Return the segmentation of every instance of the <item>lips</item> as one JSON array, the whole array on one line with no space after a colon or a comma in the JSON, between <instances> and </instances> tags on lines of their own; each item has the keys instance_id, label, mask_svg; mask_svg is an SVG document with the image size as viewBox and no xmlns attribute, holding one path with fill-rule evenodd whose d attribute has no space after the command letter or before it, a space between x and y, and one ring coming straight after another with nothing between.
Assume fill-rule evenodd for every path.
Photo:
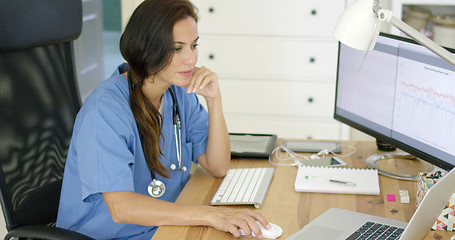
<instances>
[{"instance_id":1,"label":"lips","mask_svg":"<svg viewBox=\"0 0 455 240\"><path fill-rule=\"evenodd\" d=\"M187 77L191 77L193 72L193 70L188 70L190 71L185 71L179 72L182 76Z\"/></svg>"}]
</instances>

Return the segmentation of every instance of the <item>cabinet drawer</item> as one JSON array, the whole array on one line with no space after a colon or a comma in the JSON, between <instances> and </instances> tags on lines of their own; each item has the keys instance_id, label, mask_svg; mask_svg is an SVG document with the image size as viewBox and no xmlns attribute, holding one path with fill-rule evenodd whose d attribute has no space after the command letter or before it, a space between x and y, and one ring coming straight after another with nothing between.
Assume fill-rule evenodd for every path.
<instances>
[{"instance_id":1,"label":"cabinet drawer","mask_svg":"<svg viewBox=\"0 0 455 240\"><path fill-rule=\"evenodd\" d=\"M334 82L336 74L338 43L333 41L324 41L278 38L231 37L217 37L202 35L200 37L199 58L198 65L204 65L216 72L219 76L236 77L241 76L258 77L264 79L300 79L303 77L321 77L330 78Z\"/></svg>"},{"instance_id":2,"label":"cabinet drawer","mask_svg":"<svg viewBox=\"0 0 455 240\"><path fill-rule=\"evenodd\" d=\"M345 7L345 1L334 0L330 1L310 0L281 0L277 1L243 0L193 0L193 2L199 10L199 33L220 34L250 35L303 36L315 36L332 37L333 30L338 19Z\"/></svg>"},{"instance_id":3,"label":"cabinet drawer","mask_svg":"<svg viewBox=\"0 0 455 240\"><path fill-rule=\"evenodd\" d=\"M260 115L263 116L287 116L329 118L333 116L335 93L335 85L328 83L317 83L274 81L246 80L225 79L220 81L220 85L223 98L223 109L226 114Z\"/></svg>"},{"instance_id":4,"label":"cabinet drawer","mask_svg":"<svg viewBox=\"0 0 455 240\"><path fill-rule=\"evenodd\" d=\"M276 134L280 138L316 139L328 139L333 140L342 139L341 135L341 124L334 120L315 121L296 118L275 118L260 116L251 116L229 115L225 116L229 132L252 133L263 133Z\"/></svg>"}]
</instances>

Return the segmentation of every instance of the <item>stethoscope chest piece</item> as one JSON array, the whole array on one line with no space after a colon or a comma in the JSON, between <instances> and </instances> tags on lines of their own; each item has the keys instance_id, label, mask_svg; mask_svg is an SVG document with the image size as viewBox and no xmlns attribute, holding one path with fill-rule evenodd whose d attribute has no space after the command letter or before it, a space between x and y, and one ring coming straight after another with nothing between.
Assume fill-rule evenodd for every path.
<instances>
[{"instance_id":1,"label":"stethoscope chest piece","mask_svg":"<svg viewBox=\"0 0 455 240\"><path fill-rule=\"evenodd\" d=\"M165 186L163 182L159 180L154 179L149 183L148 188L148 192L152 197L157 198L161 197L165 192Z\"/></svg>"}]
</instances>

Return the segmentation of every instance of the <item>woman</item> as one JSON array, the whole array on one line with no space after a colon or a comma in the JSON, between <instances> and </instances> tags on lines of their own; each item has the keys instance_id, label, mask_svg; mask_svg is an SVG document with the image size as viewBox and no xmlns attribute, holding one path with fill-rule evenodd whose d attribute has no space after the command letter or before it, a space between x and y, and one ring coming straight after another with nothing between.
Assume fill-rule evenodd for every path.
<instances>
[{"instance_id":1,"label":"woman","mask_svg":"<svg viewBox=\"0 0 455 240\"><path fill-rule=\"evenodd\" d=\"M173 203L188 180L192 161L199 164L215 177L223 177L228 170L230 159L229 138L222 110L222 101L216 74L204 67L196 68L198 32L196 23L197 19L193 5L187 0L145 0L134 12L121 38L120 45L121 52L127 63L120 65L111 77L96 88L86 100L77 117L65 168L57 226L74 230L98 239L115 238L150 239L159 225L205 225L240 236L239 228L249 235L253 232L258 236L262 236L256 220L268 228L269 224L261 214L251 210L181 205ZM208 113L199 103L195 93L204 97L207 103Z\"/></svg>"}]
</instances>

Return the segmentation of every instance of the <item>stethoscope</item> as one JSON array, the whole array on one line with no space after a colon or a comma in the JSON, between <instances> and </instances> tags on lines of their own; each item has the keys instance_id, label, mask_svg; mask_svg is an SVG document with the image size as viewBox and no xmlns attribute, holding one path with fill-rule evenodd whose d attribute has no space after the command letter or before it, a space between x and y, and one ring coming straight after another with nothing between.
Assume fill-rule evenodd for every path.
<instances>
[{"instance_id":1,"label":"stethoscope","mask_svg":"<svg viewBox=\"0 0 455 240\"><path fill-rule=\"evenodd\" d=\"M178 109L177 101L174 92L172 88L168 88L172 97L173 103L173 120L174 134L176 141L176 152L178 163L178 169L176 164L171 164L170 169L175 171L179 171L187 172L187 167L182 165L182 149L181 128L181 124L180 115ZM161 197L165 192L166 188L164 183L161 181L156 179L154 171L151 171L151 175L152 179L148 186L148 192L152 197L157 198Z\"/></svg>"}]
</instances>

